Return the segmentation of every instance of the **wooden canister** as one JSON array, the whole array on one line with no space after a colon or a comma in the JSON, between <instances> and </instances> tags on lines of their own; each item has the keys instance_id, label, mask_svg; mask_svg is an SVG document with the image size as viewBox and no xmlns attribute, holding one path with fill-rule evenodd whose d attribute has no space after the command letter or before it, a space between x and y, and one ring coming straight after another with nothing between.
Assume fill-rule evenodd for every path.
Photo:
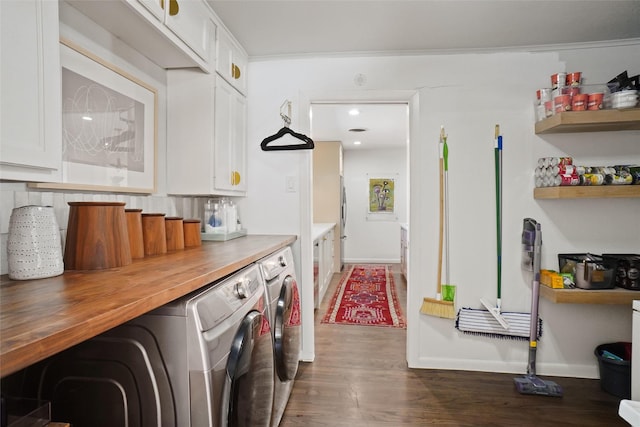
<instances>
[{"instance_id":1,"label":"wooden canister","mask_svg":"<svg viewBox=\"0 0 640 427\"><path fill-rule=\"evenodd\" d=\"M185 246L184 241L183 218L179 217L166 217L165 221L167 248L168 251L172 251L184 249Z\"/></svg>"},{"instance_id":2,"label":"wooden canister","mask_svg":"<svg viewBox=\"0 0 640 427\"><path fill-rule=\"evenodd\" d=\"M165 222L165 213L141 213L143 234L144 252L145 256L164 254L167 252L167 248Z\"/></svg>"},{"instance_id":3,"label":"wooden canister","mask_svg":"<svg viewBox=\"0 0 640 427\"><path fill-rule=\"evenodd\" d=\"M70 208L64 258L65 270L95 270L126 266L132 262L129 244L127 224L124 207L125 202L68 202Z\"/></svg>"},{"instance_id":4,"label":"wooden canister","mask_svg":"<svg viewBox=\"0 0 640 427\"><path fill-rule=\"evenodd\" d=\"M201 246L201 232L200 219L184 219L183 223L184 235L184 247L194 247Z\"/></svg>"},{"instance_id":5,"label":"wooden canister","mask_svg":"<svg viewBox=\"0 0 640 427\"><path fill-rule=\"evenodd\" d=\"M142 228L142 209L125 209L131 255L133 259L137 259L144 258L144 244Z\"/></svg>"}]
</instances>

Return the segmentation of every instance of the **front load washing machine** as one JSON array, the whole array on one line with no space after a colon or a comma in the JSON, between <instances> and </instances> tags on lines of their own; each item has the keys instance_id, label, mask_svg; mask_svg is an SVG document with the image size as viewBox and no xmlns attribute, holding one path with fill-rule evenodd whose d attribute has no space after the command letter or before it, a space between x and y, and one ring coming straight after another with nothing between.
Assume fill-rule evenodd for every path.
<instances>
[{"instance_id":1,"label":"front load washing machine","mask_svg":"<svg viewBox=\"0 0 640 427\"><path fill-rule=\"evenodd\" d=\"M275 392L271 427L279 426L293 386L299 363L301 343L301 323L300 300L291 248L288 247L259 261L265 281L268 299L269 317L271 321L274 347L275 371Z\"/></svg>"},{"instance_id":2,"label":"front load washing machine","mask_svg":"<svg viewBox=\"0 0 640 427\"><path fill-rule=\"evenodd\" d=\"M254 264L217 283L212 284L109 331L67 352L44 369L40 382L40 397L52 400L52 408L66 408L67 413L58 413L59 418L72 422L75 427L119 426L140 427L190 426L195 427L270 427L274 389L274 370L273 347L264 283L259 267Z\"/></svg>"},{"instance_id":3,"label":"front load washing machine","mask_svg":"<svg viewBox=\"0 0 640 427\"><path fill-rule=\"evenodd\" d=\"M149 328L158 339L159 346L168 366L169 377L174 390L178 426L207 427L268 427L272 411L272 401L274 391L272 341L263 280L258 266L254 264L236 273L202 292L197 292L177 300L135 320L136 324Z\"/></svg>"}]
</instances>

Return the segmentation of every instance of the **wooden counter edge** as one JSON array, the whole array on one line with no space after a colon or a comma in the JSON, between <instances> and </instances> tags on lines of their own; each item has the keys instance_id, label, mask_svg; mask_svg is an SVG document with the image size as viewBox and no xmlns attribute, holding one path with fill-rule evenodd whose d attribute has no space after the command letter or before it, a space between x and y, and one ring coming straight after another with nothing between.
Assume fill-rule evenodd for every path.
<instances>
[{"instance_id":1,"label":"wooden counter edge","mask_svg":"<svg viewBox=\"0 0 640 427\"><path fill-rule=\"evenodd\" d=\"M0 356L0 377L4 377L9 375L67 349L165 304L210 283L212 278L219 279L243 268L295 242L298 237L294 235L273 236L282 240L250 253L245 256L239 257L238 261L217 270L213 270L206 275L201 274L178 285L165 290L162 295L153 295L123 307L119 307L99 316L90 317L70 328L64 329L27 344L16 345L8 350L4 349ZM2 341L9 340L13 338L2 335Z\"/></svg>"}]
</instances>

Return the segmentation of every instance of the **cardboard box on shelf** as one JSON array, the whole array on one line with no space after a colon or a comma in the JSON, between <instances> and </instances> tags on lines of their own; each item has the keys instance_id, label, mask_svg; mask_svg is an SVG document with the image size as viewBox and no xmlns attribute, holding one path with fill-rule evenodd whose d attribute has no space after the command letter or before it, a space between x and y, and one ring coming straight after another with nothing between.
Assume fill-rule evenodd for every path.
<instances>
[{"instance_id":1,"label":"cardboard box on shelf","mask_svg":"<svg viewBox=\"0 0 640 427\"><path fill-rule=\"evenodd\" d=\"M552 270L543 269L540 273L540 283L546 286L556 289L564 289L564 275Z\"/></svg>"}]
</instances>

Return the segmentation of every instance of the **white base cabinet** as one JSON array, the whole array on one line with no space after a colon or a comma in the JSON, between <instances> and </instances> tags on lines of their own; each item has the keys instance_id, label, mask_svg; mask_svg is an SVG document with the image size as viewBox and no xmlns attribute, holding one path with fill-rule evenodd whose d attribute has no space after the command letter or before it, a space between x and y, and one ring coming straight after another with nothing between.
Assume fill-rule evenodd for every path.
<instances>
[{"instance_id":1,"label":"white base cabinet","mask_svg":"<svg viewBox=\"0 0 640 427\"><path fill-rule=\"evenodd\" d=\"M4 1L0 2L0 25L1 55L0 87L2 91L0 111L0 178L9 180L55 182L61 179L62 153L60 61L58 5L56 1L38 0Z\"/></svg>"},{"instance_id":2,"label":"white base cabinet","mask_svg":"<svg viewBox=\"0 0 640 427\"><path fill-rule=\"evenodd\" d=\"M333 277L334 271L334 252L335 224L328 228L326 228L315 237L314 244L314 265L317 265L317 285L314 283L318 291L313 293L317 296L314 302L315 309L319 307L324 297Z\"/></svg>"},{"instance_id":3,"label":"white base cabinet","mask_svg":"<svg viewBox=\"0 0 640 427\"><path fill-rule=\"evenodd\" d=\"M400 260L401 268L401 272L406 281L407 278L408 254L408 227L405 225L401 225Z\"/></svg>"}]
</instances>

